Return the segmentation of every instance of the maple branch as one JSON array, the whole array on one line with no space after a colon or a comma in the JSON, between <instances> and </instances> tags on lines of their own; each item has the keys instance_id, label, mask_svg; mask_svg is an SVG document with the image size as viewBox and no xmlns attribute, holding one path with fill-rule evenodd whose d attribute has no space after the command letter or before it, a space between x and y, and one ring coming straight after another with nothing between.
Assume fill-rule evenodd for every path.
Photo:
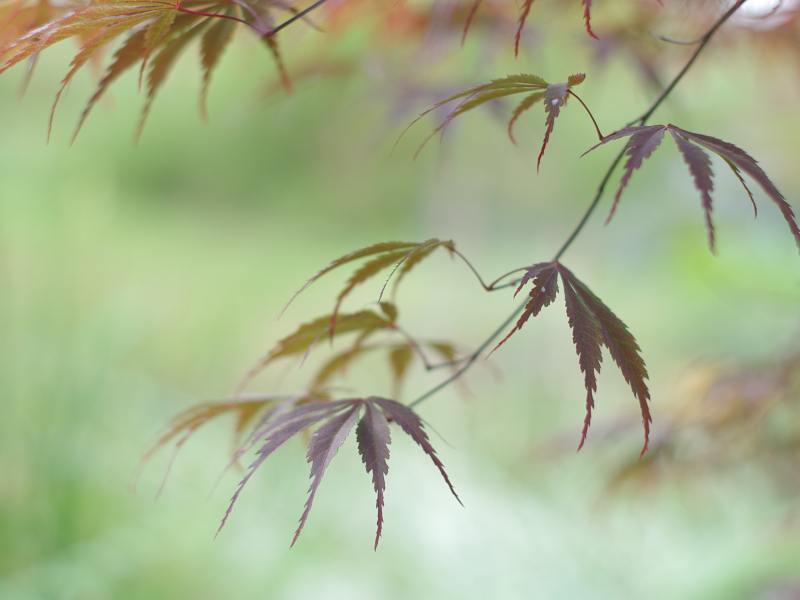
<instances>
[{"instance_id":1,"label":"maple branch","mask_svg":"<svg viewBox=\"0 0 800 600\"><path fill-rule=\"evenodd\" d=\"M733 6L725 12L709 30L699 41L700 45L693 53L687 62L681 70L670 83L661 93L648 110L639 118L627 124L628 127L638 123L643 126L645 123L660 105L668 96L688 71L717 31L741 6L747 0L737 0Z\"/></svg>"},{"instance_id":2,"label":"maple branch","mask_svg":"<svg viewBox=\"0 0 800 600\"><path fill-rule=\"evenodd\" d=\"M273 36L281 30L296 21L302 18L306 15L326 2L326 0L318 0L314 4L296 14L291 18L265 33L263 37L269 37Z\"/></svg>"},{"instance_id":3,"label":"maple branch","mask_svg":"<svg viewBox=\"0 0 800 600\"><path fill-rule=\"evenodd\" d=\"M442 382L406 406L411 408L432 396L462 376L475 362L479 356L498 336L502 334L524 309L528 301L527 297L525 300L474 352L467 357L464 366Z\"/></svg>"}]
</instances>

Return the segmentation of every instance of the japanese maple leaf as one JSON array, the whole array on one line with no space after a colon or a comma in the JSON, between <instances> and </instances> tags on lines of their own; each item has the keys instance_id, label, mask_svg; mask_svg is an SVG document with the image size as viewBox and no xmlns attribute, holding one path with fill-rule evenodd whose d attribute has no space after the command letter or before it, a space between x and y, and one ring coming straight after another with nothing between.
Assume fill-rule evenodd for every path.
<instances>
[{"instance_id":1,"label":"japanese maple leaf","mask_svg":"<svg viewBox=\"0 0 800 600\"><path fill-rule=\"evenodd\" d=\"M546 117L546 130L542 147L537 160L537 171L555 124L555 119L559 116L561 108L565 106L568 96L572 95L580 101L593 121L599 138L603 138L593 117L586 106L571 89L585 81L585 73L570 75L565 83L549 84L538 76L527 74L514 75L494 80L487 84L480 85L454 95L438 103L423 113L409 125L409 127L430 112L452 101L461 99L461 101L423 143L418 150L417 154L438 131L443 136L448 125L455 118L490 101L508 96L522 93L527 94L514 110L507 126L508 135L514 144L513 128L518 118L526 111L539 102L543 100Z\"/></svg>"},{"instance_id":2,"label":"japanese maple leaf","mask_svg":"<svg viewBox=\"0 0 800 600\"><path fill-rule=\"evenodd\" d=\"M658 148L667 130L674 139L683 158L688 167L696 189L700 191L711 251L715 252L715 234L711 216L712 209L713 173L710 159L705 150L709 150L723 159L743 186L754 206L755 201L741 174L743 172L755 180L771 200L777 205L788 225L800 248L800 232L792 208L754 159L743 150L732 144L710 136L689 132L671 124L647 126L626 127L603 138L601 142L592 148L587 153L608 142L629 136L626 152L627 157L619 187L616 193L607 221L613 216L622 193L633 173Z\"/></svg>"},{"instance_id":3,"label":"japanese maple leaf","mask_svg":"<svg viewBox=\"0 0 800 600\"><path fill-rule=\"evenodd\" d=\"M388 470L389 446L391 442L389 422L394 422L421 447L438 469L455 498L461 503L423 427L423 423L413 410L393 400L377 397L333 401L311 401L291 405L283 412L269 414L267 419L263 419L247 447L240 454L257 444L262 443L253 462L235 492L217 533L223 528L243 488L261 464L280 447L303 430L317 423L321 423L308 441L307 460L311 465L309 495L291 546L295 544L308 518L315 496L326 470L355 424L358 449L367 472L372 474L373 487L376 493L377 529L374 547L376 549L382 533L385 480Z\"/></svg>"},{"instance_id":4,"label":"japanese maple leaf","mask_svg":"<svg viewBox=\"0 0 800 600\"><path fill-rule=\"evenodd\" d=\"M564 290L567 314L586 389L586 415L578 449L582 447L586 439L594 406L594 395L597 390L597 375L600 371L602 360L601 346L605 345L640 405L645 435L645 442L641 454L647 450L649 439L649 428L652 421L648 405L650 394L645 382L648 376L638 345L625 324L569 270L559 262L536 264L528 268L517 289L516 294L529 282L533 283L525 309L510 333L495 347L494 352L530 319L555 300L558 290L558 281L560 277Z\"/></svg>"}]
</instances>

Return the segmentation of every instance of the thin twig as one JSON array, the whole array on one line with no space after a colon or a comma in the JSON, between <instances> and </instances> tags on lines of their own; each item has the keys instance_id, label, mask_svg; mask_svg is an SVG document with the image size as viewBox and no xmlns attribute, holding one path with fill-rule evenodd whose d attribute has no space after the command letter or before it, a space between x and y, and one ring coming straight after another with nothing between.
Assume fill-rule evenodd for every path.
<instances>
[{"instance_id":1,"label":"thin twig","mask_svg":"<svg viewBox=\"0 0 800 600\"><path fill-rule=\"evenodd\" d=\"M273 36L281 30L296 21L302 18L307 14L311 12L326 2L326 0L318 0L318 1L302 11L301 11L286 21L265 33L265 37L269 36Z\"/></svg>"}]
</instances>

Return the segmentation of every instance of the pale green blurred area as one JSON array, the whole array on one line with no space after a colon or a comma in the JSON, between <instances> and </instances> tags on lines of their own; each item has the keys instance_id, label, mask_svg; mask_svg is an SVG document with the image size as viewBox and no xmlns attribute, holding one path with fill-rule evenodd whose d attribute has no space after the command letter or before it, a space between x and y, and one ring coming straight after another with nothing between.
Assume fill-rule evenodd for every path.
<instances>
[{"instance_id":1,"label":"pale green blurred area","mask_svg":"<svg viewBox=\"0 0 800 600\"><path fill-rule=\"evenodd\" d=\"M422 121L390 152L404 126L433 99L419 98L396 118L390 90L369 68L344 81L301 81L290 99L268 90L275 69L262 49L243 36L226 56L211 86L210 123L202 124L196 113L197 59L187 54L158 99L138 147L130 143L142 101L134 73L120 81L94 111L73 147L68 141L94 79L79 76L56 114L53 139L45 145L49 105L71 56L67 43L42 57L25 100L18 100L21 68L0 78L0 600L49 600L274 598L279 599L523 598L562 599L782 598L775 587L800 582L799 499L747 462L689 483L681 480L611 492L607 486L619 463L637 455L643 443L638 429L610 446L593 434L622 415L636 418L638 407L606 356L588 444L575 456L586 397L561 298L467 377L472 394L462 398L451 388L420 406L420 413L448 441L431 437L465 506L460 508L420 449L394 429L383 539L374 553L375 498L352 439L347 441L326 475L305 530L294 548L288 549L309 485L304 446L297 439L266 462L247 487L223 532L213 537L241 472L230 472L213 488L229 457L229 422L212 424L183 447L158 501L153 501L171 453L165 450L146 468L134 495L128 489L139 459L171 416L201 400L224 397L264 350L299 324L330 310L346 271L316 283L275 321L293 292L333 258L376 241L451 238L486 277L550 258L578 221L616 147L577 157L596 142L587 117L572 103L560 118L538 176L534 167L544 126L540 109L520 119L516 149L506 138L504 122L486 111L451 127L442 146L432 143L415 163L411 155L437 121ZM686 369L711 360L770 361L796 349L800 320L800 261L792 237L776 208L759 192L758 220L734 177L715 162L718 257L708 253L699 197L669 140L626 190L613 222L603 228L608 199L563 261L630 326L648 361L655 424L678 401ZM725 139L755 155L791 203L800 206L798 85L785 70L797 68L794 56L759 65L748 48L711 51L657 119ZM464 266L441 255L418 267L398 296L402 323L421 336L453 340L470 349L480 342L517 306L509 291L484 295ZM619 61L595 70L580 30L516 64L508 47L493 66L470 67L442 85L445 93L506 73L531 71L555 82L584 69L590 75L579 91L607 133L636 116L652 96ZM292 391L309 378L313 363L276 368L253 383L253 390ZM351 395L389 394L388 375L370 363L343 382ZM416 371L400 400L410 401L444 376ZM354 311L378 300L380 277L347 305ZM540 446L552 438L567 439L564 452L541 459ZM477 43L464 49L468 64L477 52ZM342 52L359 51L357 35Z\"/></svg>"}]
</instances>

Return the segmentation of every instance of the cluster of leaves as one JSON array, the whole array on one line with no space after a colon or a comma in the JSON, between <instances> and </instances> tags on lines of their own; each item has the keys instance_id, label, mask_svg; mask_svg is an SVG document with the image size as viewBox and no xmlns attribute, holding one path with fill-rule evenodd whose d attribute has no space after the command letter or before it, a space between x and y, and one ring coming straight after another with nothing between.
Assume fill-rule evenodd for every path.
<instances>
[{"instance_id":1,"label":"cluster of leaves","mask_svg":"<svg viewBox=\"0 0 800 600\"><path fill-rule=\"evenodd\" d=\"M422 448L438 468L454 495L454 490L423 428L423 422L412 409L394 400L379 397L333 400L329 382L334 375L344 372L355 358L376 351L385 351L397 393L415 354L419 356L426 368L432 368L424 353L425 347L437 354L445 361L439 366L452 366L458 363L457 351L451 344L417 340L399 329L397 309L393 303L379 301L389 280L383 284L378 303L379 311L365 310L354 313L339 313L341 303L354 288L389 268L395 277L393 292L413 267L440 247L456 253L454 242L432 239L422 243L394 242L376 244L341 257L311 278L295 296L331 270L359 259L369 259L351 275L337 298L333 312L303 325L279 341L251 370L240 385L240 389L258 373L278 359L294 356L307 356L323 338L335 339L353 333L357 336L346 349L335 354L317 370L305 392L288 395L247 395L240 393L230 399L200 404L181 413L145 456L144 462L148 461L154 452L174 441L176 453L194 433L211 421L230 414L235 415L234 434L235 451L232 465L256 445L262 444L233 497L220 527L224 524L244 486L264 460L278 448L305 429L321 423L310 439L308 447L308 462L312 463L309 497L292 544L296 541L306 521L317 489L327 467L355 423L359 451L368 473L372 473L377 499L378 521L375 548L381 535L383 520L383 497L390 439L388 423L393 421ZM404 338L400 343L366 343L379 332L399 334ZM239 443L246 430L253 430L243 447Z\"/></svg>"},{"instance_id":2,"label":"cluster of leaves","mask_svg":"<svg viewBox=\"0 0 800 600\"><path fill-rule=\"evenodd\" d=\"M240 389L261 371L277 359L295 355L307 356L323 338L329 337L332 342L334 337L350 333L357 334L351 346L333 357L321 368L313 379L310 388L318 393L325 391L324 386L335 373L345 371L354 358L381 349L386 349L397 388L401 383L415 352L419 355L426 367L430 367L422 348L428 346L448 362L455 361L456 351L452 345L440 342L418 341L397 326L398 309L394 303L382 301L386 286L394 276L394 282L391 297L395 297L400 284L414 267L440 247L455 253L454 243L433 238L422 243L408 242L388 242L376 244L342 256L320 271L296 292L289 304L312 283L333 270L354 261L370 258L352 274L337 297L332 313L300 326L296 331L279 341L248 373L240 385ZM381 289L377 299L380 313L367 309L351 314L340 314L341 304L354 289L390 267L391 273ZM403 344L371 345L365 344L375 333L395 332L404 338Z\"/></svg>"},{"instance_id":3,"label":"cluster of leaves","mask_svg":"<svg viewBox=\"0 0 800 600\"><path fill-rule=\"evenodd\" d=\"M222 530L242 490L260 465L281 446L303 431L322 422L309 438L307 458L311 466L312 481L307 502L292 543L296 542L307 520L315 495L326 469L357 421L356 435L359 453L368 473L372 473L373 483L377 498L376 504L378 516L375 543L376 549L382 532L385 480L388 471L389 445L391 441L389 423L394 422L421 447L438 469L455 498L460 501L425 431L423 422L413 410L393 400L378 397L336 400L303 393L289 396L258 396L251 398L238 398L200 404L191 408L177 416L166 433L160 437L143 459L143 464L150 460L153 453L176 439L176 453L199 428L212 420L227 414L235 414L236 453L228 468L237 463L245 453L260 444L256 458L239 484L217 532ZM246 430L252 430L244 445L239 443Z\"/></svg>"},{"instance_id":4,"label":"cluster of leaves","mask_svg":"<svg viewBox=\"0 0 800 600\"><path fill-rule=\"evenodd\" d=\"M515 295L530 281L533 285L529 293L530 299L514 327L495 348L495 351L529 320L554 301L558 292L558 278L562 281L565 296L566 310L587 392L586 403L586 415L578 449L583 446L590 426L595 393L598 389L596 376L600 371L602 359L601 346L605 345L639 402L645 434L645 443L640 455L644 454L648 447L651 418L648 405L650 395L645 381L648 376L638 345L625 324L566 267L558 262L536 264L526 269Z\"/></svg>"},{"instance_id":5,"label":"cluster of leaves","mask_svg":"<svg viewBox=\"0 0 800 600\"><path fill-rule=\"evenodd\" d=\"M237 22L245 24L258 33L276 59L282 79L288 88L288 78L282 64L273 31L274 21L271 13L282 5L264 0L247 3L242 0L104 0L79 6L61 18L29 31L0 52L0 56L9 56L0 69L0 74L25 59L32 59L55 43L74 37L80 40L80 50L70 64L71 68L62 81L51 111L50 128L55 110L62 93L78 71L119 36L130 33L117 52L81 117L75 132L75 137L89 113L111 83L140 62L140 86L147 71L147 98L136 137L141 131L155 96L181 53L190 42L200 39L203 79L200 97L201 114L205 114L205 100L212 73L223 51L230 41Z\"/></svg>"},{"instance_id":6,"label":"cluster of leaves","mask_svg":"<svg viewBox=\"0 0 800 600\"><path fill-rule=\"evenodd\" d=\"M624 461L613 476L611 484L653 485L667 478L703 481L710 472L718 473L754 465L780 488L795 493L800 489L800 480L796 467L800 454L800 356L795 353L784 357L772 364L754 364L700 365L685 376L680 387L680 400L671 410L666 408L658 427L654 428L650 450L640 461ZM604 440L611 442L630 431L630 423L622 421L608 424Z\"/></svg>"}]
</instances>

